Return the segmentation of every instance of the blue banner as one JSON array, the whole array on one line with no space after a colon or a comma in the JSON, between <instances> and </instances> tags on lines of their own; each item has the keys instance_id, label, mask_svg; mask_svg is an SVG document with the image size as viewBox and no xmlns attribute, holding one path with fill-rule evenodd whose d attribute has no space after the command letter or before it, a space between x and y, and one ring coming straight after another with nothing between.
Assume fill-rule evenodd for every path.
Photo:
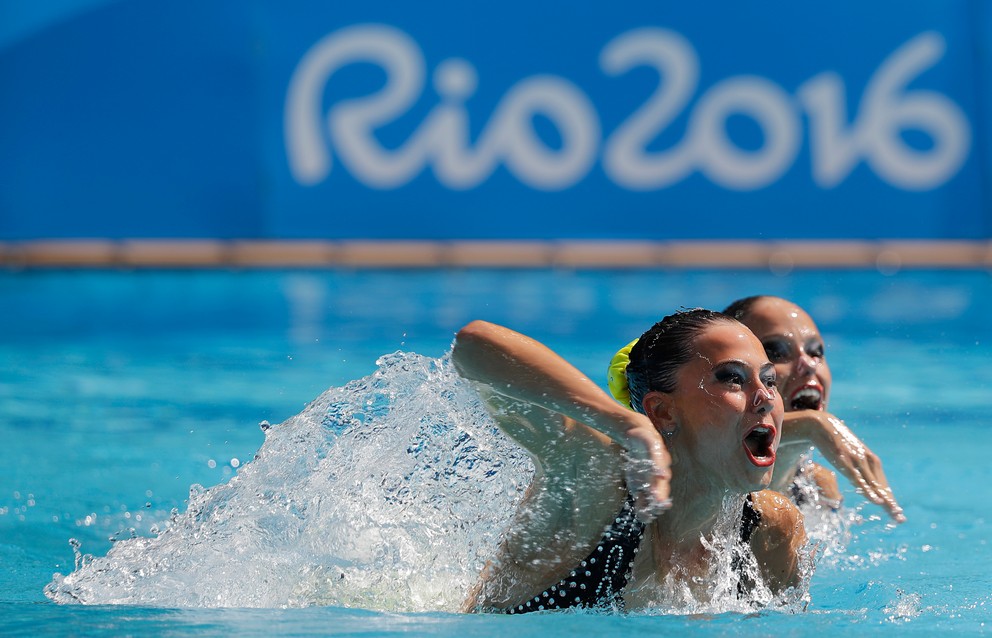
<instances>
[{"instance_id":1,"label":"blue banner","mask_svg":"<svg viewBox=\"0 0 992 638\"><path fill-rule=\"evenodd\" d=\"M0 31L0 141L0 238L105 237L515 239L989 239L990 209L982 184L989 151L986 129L989 60L980 57L989 26L980 1L840 1L813 6L784 0L762 3L713 2L674 7L635 1L608 9L598 3L352 3L239 1L115 2L78 0L47 18L24 8L21 30ZM18 2L3 10L16 17Z\"/></svg>"}]
</instances>

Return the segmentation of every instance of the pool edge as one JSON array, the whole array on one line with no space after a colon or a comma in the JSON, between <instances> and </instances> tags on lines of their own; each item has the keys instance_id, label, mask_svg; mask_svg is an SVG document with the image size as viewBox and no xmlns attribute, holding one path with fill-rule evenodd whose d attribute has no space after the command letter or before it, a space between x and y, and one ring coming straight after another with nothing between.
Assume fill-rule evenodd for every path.
<instances>
[{"instance_id":1,"label":"pool edge","mask_svg":"<svg viewBox=\"0 0 992 638\"><path fill-rule=\"evenodd\" d=\"M541 268L552 267L582 269L709 268L751 268L783 273L806 268L876 268L884 272L908 268L992 269L992 241L922 240L716 241L544 240L448 240L438 241L382 240L226 240L204 239L49 239L0 242L0 268L12 269L81 268L429 268Z\"/></svg>"}]
</instances>

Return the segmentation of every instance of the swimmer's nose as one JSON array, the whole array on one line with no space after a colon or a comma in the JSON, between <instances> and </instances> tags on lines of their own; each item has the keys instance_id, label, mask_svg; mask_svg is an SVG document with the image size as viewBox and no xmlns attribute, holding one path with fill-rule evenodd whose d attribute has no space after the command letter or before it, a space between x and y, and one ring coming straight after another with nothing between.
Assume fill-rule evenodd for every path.
<instances>
[{"instance_id":1,"label":"swimmer's nose","mask_svg":"<svg viewBox=\"0 0 992 638\"><path fill-rule=\"evenodd\" d=\"M753 406L758 414L762 415L771 410L774 404L774 390L763 387L759 387L756 391L753 400Z\"/></svg>"},{"instance_id":2,"label":"swimmer's nose","mask_svg":"<svg viewBox=\"0 0 992 638\"><path fill-rule=\"evenodd\" d=\"M797 373L802 376L812 375L816 370L816 369L819 364L819 360L811 356L804 352L800 353L797 365Z\"/></svg>"}]
</instances>

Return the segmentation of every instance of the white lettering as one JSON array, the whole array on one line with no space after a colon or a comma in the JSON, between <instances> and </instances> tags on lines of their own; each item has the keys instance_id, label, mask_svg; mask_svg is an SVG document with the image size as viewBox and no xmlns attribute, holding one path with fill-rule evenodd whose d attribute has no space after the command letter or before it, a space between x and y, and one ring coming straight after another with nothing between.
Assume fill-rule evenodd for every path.
<instances>
[{"instance_id":1,"label":"white lettering","mask_svg":"<svg viewBox=\"0 0 992 638\"><path fill-rule=\"evenodd\" d=\"M752 190L766 186L780 178L789 168L797 155L801 139L800 124L788 95L773 83L758 77L739 77L722 81L705 94L694 112L690 124L690 131L701 171L714 182L731 189ZM726 135L726 120L733 113L746 114L759 124L764 134L764 145L755 152L742 152Z\"/></svg>"},{"instance_id":2,"label":"white lettering","mask_svg":"<svg viewBox=\"0 0 992 638\"><path fill-rule=\"evenodd\" d=\"M388 154L376 152L378 145L368 138L368 131L376 125L387 123L408 109L422 89L425 65L420 49L410 37L395 28L378 25L357 25L326 36L306 53L292 76L287 95L284 124L290 169L300 184L312 185L325 179L331 168L331 158L324 139L321 114L323 91L334 72L354 62L370 62L380 65L387 73L387 82L382 90L370 97L347 100L337 105L328 118L330 133L338 151L354 160L350 168L372 185L402 185L418 170L417 158L408 156L397 161Z\"/></svg>"},{"instance_id":3,"label":"white lettering","mask_svg":"<svg viewBox=\"0 0 992 638\"><path fill-rule=\"evenodd\" d=\"M678 148L651 154L646 153L645 148L687 105L697 85L699 69L696 54L690 43L680 35L666 29L644 28L628 32L616 38L605 47L601 55L600 64L603 70L610 75L620 75L639 65L647 65L657 70L663 80L645 103L617 128L605 144L603 165L606 172L615 183L633 190L652 190L666 187L683 179L692 173L694 157L685 148Z\"/></svg>"},{"instance_id":4,"label":"white lettering","mask_svg":"<svg viewBox=\"0 0 992 638\"><path fill-rule=\"evenodd\" d=\"M386 73L386 87L369 96L341 101L328 111L327 122L333 148L350 173L371 188L389 189L405 185L430 164L440 182L453 189L470 189L488 178L501 161L524 183L541 190L565 189L583 178L596 160L600 135L596 111L582 91L561 77L545 76L528 78L515 85L502 100L475 148L468 144L469 118L463 102L473 94L478 82L474 67L466 60L450 59L437 66L433 85L442 99L405 144L394 150L383 149L374 132L407 111L422 90L425 71L422 53L413 41L401 31L386 26L364 25L344 29L323 39L308 52L293 75L287 97L285 128L290 169L298 182L307 186L324 180L331 170L331 159L320 129L322 94L331 76L347 64L365 62L379 65ZM533 117L543 115L555 125L563 143L558 151L550 149L533 132Z\"/></svg>"},{"instance_id":5,"label":"white lettering","mask_svg":"<svg viewBox=\"0 0 992 638\"><path fill-rule=\"evenodd\" d=\"M579 89L567 81L550 76L538 76L523 81L514 86L498 107L491 124L493 137L502 140L504 157L507 167L522 181L533 187L545 190L558 190L572 185L584 177L595 161L600 135L598 119L592 105ZM558 151L550 151L534 133L532 122L534 114L542 114L555 123L562 138L562 148Z\"/></svg>"},{"instance_id":6,"label":"white lettering","mask_svg":"<svg viewBox=\"0 0 992 638\"><path fill-rule=\"evenodd\" d=\"M698 172L725 189L756 190L777 182L794 165L802 142L803 111L808 115L812 176L818 186L831 189L844 181L862 160L888 184L910 191L937 188L958 173L970 150L971 131L967 118L955 103L938 92L906 88L922 73L936 64L944 54L945 40L935 32L919 34L885 59L866 87L854 121L848 125L845 83L837 73L823 72L801 85L795 100L770 79L741 75L716 82L691 105L699 80L699 59L692 45L680 34L660 28L642 28L623 33L605 46L599 59L602 72L617 77L641 65L657 70L660 79L655 91L602 142L602 166L609 179L625 189L646 191L667 188ZM586 94L568 79L541 74L520 80L501 98L474 145L470 139L470 111L465 105L478 88L478 72L468 60L453 58L440 62L431 82L440 99L403 145L384 149L375 132L406 114L423 93L426 64L418 44L400 30L384 25L356 25L325 36L302 58L291 79L286 101L284 126L290 171L299 184L314 185L328 177L333 153L352 176L373 189L401 188L429 167L445 188L468 190L486 181L501 164L522 183L539 190L563 190L586 178L598 158L602 136L597 110ZM356 63L375 64L385 72L385 86L370 95L339 100L325 110L324 95L336 72ZM762 130L761 146L744 150L728 136L728 120L735 115L749 118ZM683 112L689 116L683 139L669 148L648 152L648 146ZM551 148L534 129L537 117L545 118L556 130L561 142ZM928 149L913 148L902 136L907 131L923 132L933 143Z\"/></svg>"},{"instance_id":7,"label":"white lettering","mask_svg":"<svg viewBox=\"0 0 992 638\"><path fill-rule=\"evenodd\" d=\"M893 185L908 190L928 190L946 183L960 168L969 153L971 135L968 120L957 105L939 93L921 90L906 91L906 86L924 71L936 64L945 52L945 42L940 34L929 32L916 36L887 58L872 77L865 91L855 123L846 131L845 89L842 79L834 73L825 73L815 77L799 88L798 94L810 117L810 131L814 180L825 189L835 186L845 179L863 157L876 173ZM927 133L934 146L926 150L917 150L906 144L900 134L908 129Z\"/></svg>"}]
</instances>

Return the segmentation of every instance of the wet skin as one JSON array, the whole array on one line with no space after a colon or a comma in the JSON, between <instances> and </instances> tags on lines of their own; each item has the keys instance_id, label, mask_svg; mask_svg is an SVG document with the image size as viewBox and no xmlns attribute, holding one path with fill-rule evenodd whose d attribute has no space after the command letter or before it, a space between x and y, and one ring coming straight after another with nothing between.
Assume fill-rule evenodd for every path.
<instances>
[{"instance_id":1,"label":"wet skin","mask_svg":"<svg viewBox=\"0 0 992 638\"><path fill-rule=\"evenodd\" d=\"M754 302L743 321L761 342L778 375L779 387L787 411L795 409L809 409L826 410L832 378L826 359L824 342L816 325L806 312L791 302L773 297L765 297ZM794 401L800 402L793 406Z\"/></svg>"},{"instance_id":2,"label":"wet skin","mask_svg":"<svg viewBox=\"0 0 992 638\"><path fill-rule=\"evenodd\" d=\"M741 320L757 336L779 375L779 385L787 413L779 457L771 486L775 490L787 493L799 470L803 455L813 445L869 500L886 508L894 521L902 522L906 519L894 496L882 469L881 460L837 418L827 412L832 378L825 356L824 341L811 317L793 302L775 297L760 297L753 302ZM843 499L835 475L829 469L813 463L802 465L802 473L809 475L818 488L822 504L837 508Z\"/></svg>"},{"instance_id":3,"label":"wet skin","mask_svg":"<svg viewBox=\"0 0 992 638\"><path fill-rule=\"evenodd\" d=\"M646 408L652 410L655 423L666 435L673 462L673 472L686 471L694 477L693 484L697 489L702 481L713 481L715 491L747 492L762 489L770 483L784 412L782 400L776 389L776 372L756 337L739 324L721 323L709 327L695 339L697 355L678 372L676 391L669 394L654 392L645 397Z\"/></svg>"}]
</instances>

